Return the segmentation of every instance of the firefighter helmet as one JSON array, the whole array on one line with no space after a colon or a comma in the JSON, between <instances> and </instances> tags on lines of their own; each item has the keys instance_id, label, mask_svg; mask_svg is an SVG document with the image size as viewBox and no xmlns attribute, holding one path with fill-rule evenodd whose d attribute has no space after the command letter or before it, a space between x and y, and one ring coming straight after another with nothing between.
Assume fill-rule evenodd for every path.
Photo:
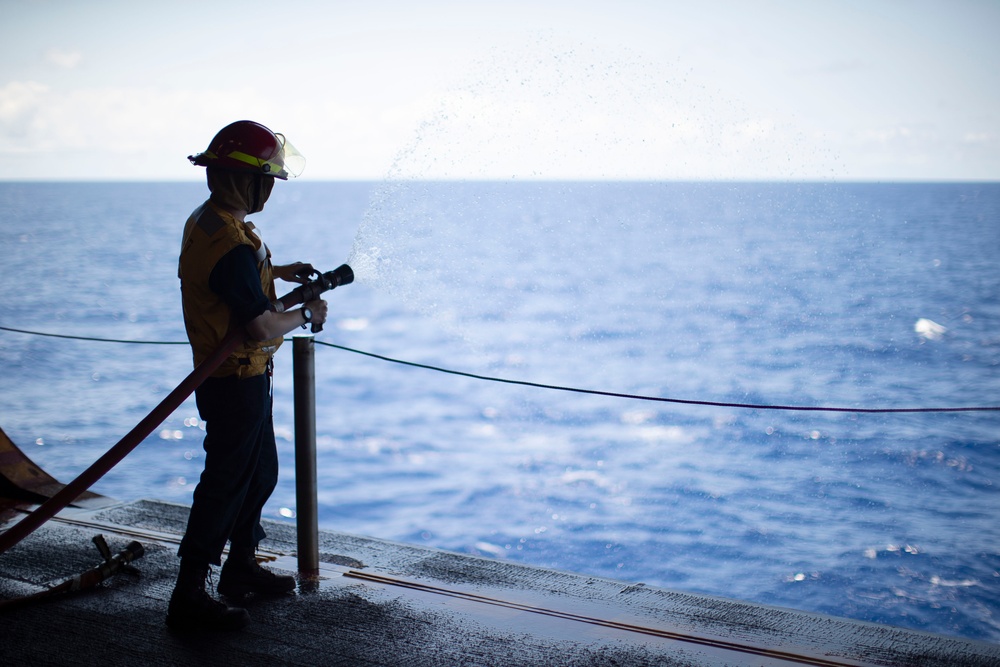
<instances>
[{"instance_id":1,"label":"firefighter helmet","mask_svg":"<svg viewBox=\"0 0 1000 667\"><path fill-rule=\"evenodd\" d=\"M191 162L198 166L214 167L227 170L240 171L269 175L283 180L300 175L305 165L305 158L279 133L275 133L261 124L251 121L244 120L232 123L218 132L205 151L188 157Z\"/></svg>"}]
</instances>

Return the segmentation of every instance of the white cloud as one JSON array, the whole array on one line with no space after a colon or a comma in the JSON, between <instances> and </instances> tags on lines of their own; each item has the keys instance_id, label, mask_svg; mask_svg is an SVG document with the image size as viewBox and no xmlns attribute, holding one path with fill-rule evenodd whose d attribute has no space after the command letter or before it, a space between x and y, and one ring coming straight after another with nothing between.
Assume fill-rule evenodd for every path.
<instances>
[{"instance_id":1,"label":"white cloud","mask_svg":"<svg viewBox=\"0 0 1000 667\"><path fill-rule=\"evenodd\" d=\"M0 130L6 138L11 139L28 134L33 119L49 89L46 85L30 81L25 82L13 81L0 88Z\"/></svg>"},{"instance_id":2,"label":"white cloud","mask_svg":"<svg viewBox=\"0 0 1000 667\"><path fill-rule=\"evenodd\" d=\"M228 123L245 118L256 120L286 135L307 157L307 178L379 177L386 173L399 146L404 144L429 106L426 99L379 109L363 108L327 98L297 99L294 105L256 89L200 90L168 90L155 87L108 87L74 90L57 89L34 82L12 82L0 88L0 155L19 155L19 161L0 160L0 178L94 178L185 179L201 177L184 158L204 148L216 131Z\"/></svg>"},{"instance_id":3,"label":"white cloud","mask_svg":"<svg viewBox=\"0 0 1000 667\"><path fill-rule=\"evenodd\" d=\"M45 52L45 60L49 63L65 69L75 69L82 59L82 53L78 51L66 51L55 48L51 48Z\"/></svg>"},{"instance_id":4,"label":"white cloud","mask_svg":"<svg viewBox=\"0 0 1000 667\"><path fill-rule=\"evenodd\" d=\"M18 155L20 160L0 163L0 177L38 177L42 178L109 177L155 178L171 172L170 161L177 164L176 175L181 177L186 155L203 147L214 131L206 128L221 127L217 110L231 106L232 97L223 93L197 93L185 91L165 91L154 88L101 88L67 91L32 82L13 82L0 89L0 155ZM139 155L147 165L162 164L156 172L136 173L122 168L122 156ZM38 173L32 172L33 165L42 165Z\"/></svg>"},{"instance_id":5,"label":"white cloud","mask_svg":"<svg viewBox=\"0 0 1000 667\"><path fill-rule=\"evenodd\" d=\"M725 11L683 3L636 2L611 15L594 3L513 3L502 11L455 5L445 14L400 3L391 13L308 1L281 8L280 16L297 37L294 53L271 59L245 59L217 40L214 27L223 16L235 35L256 25L234 2L207 3L197 22L188 8L163 9L151 23L148 9L100 13L77 5L56 17L36 8L16 22L1 23L7 78L0 74L0 154L22 156L17 164L0 162L0 178L64 178L80 171L64 153L79 150L78 163L112 178L191 178L185 155L201 148L222 124L249 117L286 133L309 160L306 178L380 178L392 173L463 178L792 178L995 177L999 170L995 75L997 50L986 27L997 11L909 13L901 28L895 11L844 10L835 3L812 3L791 13L784 5L727 3ZM820 34L810 29L829 24L838 29ZM61 45L39 54L37 45Z\"/></svg>"},{"instance_id":6,"label":"white cloud","mask_svg":"<svg viewBox=\"0 0 1000 667\"><path fill-rule=\"evenodd\" d=\"M185 156L204 147L215 131L233 120L249 117L284 133L308 158L307 178L381 178L387 176L426 178L666 178L800 178L830 171L812 164L826 154L810 146L793 127L738 105L653 63L633 55L593 48L557 47L548 41L490 56L449 92L432 91L390 101L344 99L325 89L306 91L291 101L257 89L170 90L152 86L62 90L31 82L11 84L0 90L0 153L31 154L33 162L6 166L19 172L9 175L0 161L0 177L86 177L192 178ZM24 173L44 163L45 156L61 156L42 173ZM793 160L783 147L796 144Z\"/></svg>"},{"instance_id":7,"label":"white cloud","mask_svg":"<svg viewBox=\"0 0 1000 667\"><path fill-rule=\"evenodd\" d=\"M986 145L996 142L996 136L987 132L967 132L963 137L962 141L967 144Z\"/></svg>"}]
</instances>

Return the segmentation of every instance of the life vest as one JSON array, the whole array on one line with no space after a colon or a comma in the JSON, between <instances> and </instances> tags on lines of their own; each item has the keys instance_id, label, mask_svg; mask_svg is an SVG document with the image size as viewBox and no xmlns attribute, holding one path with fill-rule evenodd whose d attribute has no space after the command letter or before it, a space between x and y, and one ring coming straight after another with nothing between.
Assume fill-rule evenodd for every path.
<instances>
[{"instance_id":1,"label":"life vest","mask_svg":"<svg viewBox=\"0 0 1000 667\"><path fill-rule=\"evenodd\" d=\"M193 352L195 367L216 350L232 326L238 325L230 308L209 286L210 275L218 261L231 250L241 244L249 245L256 254L261 283L264 293L273 304L277 299L275 290L269 249L254 232L252 224L240 221L208 200L191 214L185 226L179 262L178 276L181 281L182 304L186 330ZM265 341L247 341L222 363L212 376L221 377L236 374L242 379L265 373L272 356L282 342L282 337Z\"/></svg>"}]
</instances>

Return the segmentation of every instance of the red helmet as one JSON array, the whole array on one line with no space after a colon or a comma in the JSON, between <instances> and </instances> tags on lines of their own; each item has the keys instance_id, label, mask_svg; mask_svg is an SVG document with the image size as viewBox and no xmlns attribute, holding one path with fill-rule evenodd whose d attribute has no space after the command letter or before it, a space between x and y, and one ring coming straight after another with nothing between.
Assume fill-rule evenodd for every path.
<instances>
[{"instance_id":1,"label":"red helmet","mask_svg":"<svg viewBox=\"0 0 1000 667\"><path fill-rule=\"evenodd\" d=\"M228 170L245 171L273 176L283 180L300 175L305 165L305 159L283 136L256 122L243 120L232 123L219 131L205 151L188 157L191 162L198 166L215 167Z\"/></svg>"}]
</instances>

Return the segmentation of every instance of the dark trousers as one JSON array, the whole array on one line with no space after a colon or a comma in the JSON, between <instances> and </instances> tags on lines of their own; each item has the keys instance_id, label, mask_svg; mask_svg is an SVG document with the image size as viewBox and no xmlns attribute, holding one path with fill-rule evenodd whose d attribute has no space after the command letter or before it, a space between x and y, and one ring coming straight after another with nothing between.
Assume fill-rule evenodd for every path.
<instances>
[{"instance_id":1,"label":"dark trousers","mask_svg":"<svg viewBox=\"0 0 1000 667\"><path fill-rule=\"evenodd\" d=\"M262 508L275 488L278 477L278 462L273 426L269 374L240 380L235 376L208 379L196 390L196 401L201 418L207 423L204 447L206 454L205 467L194 493L187 529L178 552L182 558L218 565L227 540L231 541L231 550L253 551L265 534L260 522Z\"/></svg>"}]
</instances>

